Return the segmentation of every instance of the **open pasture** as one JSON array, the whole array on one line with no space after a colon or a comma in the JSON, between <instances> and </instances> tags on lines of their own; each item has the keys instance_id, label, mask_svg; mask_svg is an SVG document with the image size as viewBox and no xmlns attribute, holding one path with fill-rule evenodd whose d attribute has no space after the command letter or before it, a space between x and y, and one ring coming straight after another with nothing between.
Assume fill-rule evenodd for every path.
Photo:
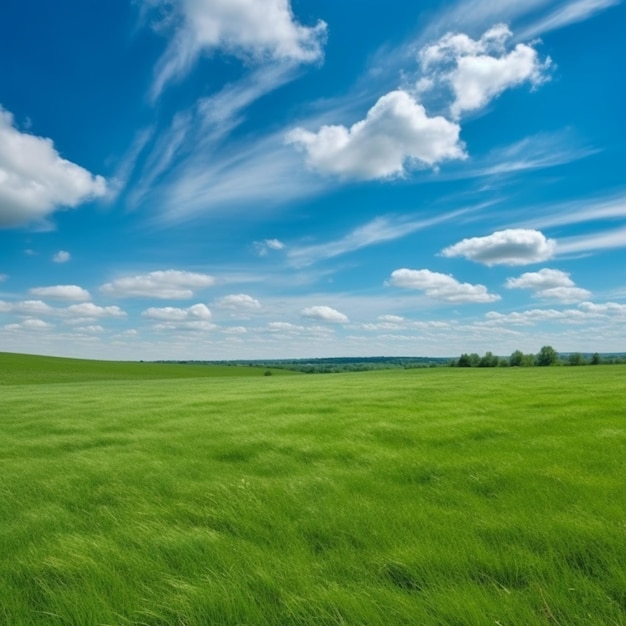
<instances>
[{"instance_id":1,"label":"open pasture","mask_svg":"<svg viewBox=\"0 0 626 626\"><path fill-rule=\"evenodd\" d=\"M44 382L0 386L0 623L10 625L199 625L214 624L513 625L626 625L626 369L622 365L578 368L431 369L317 376L176 378L153 380L93 380L86 382Z\"/></svg>"}]
</instances>

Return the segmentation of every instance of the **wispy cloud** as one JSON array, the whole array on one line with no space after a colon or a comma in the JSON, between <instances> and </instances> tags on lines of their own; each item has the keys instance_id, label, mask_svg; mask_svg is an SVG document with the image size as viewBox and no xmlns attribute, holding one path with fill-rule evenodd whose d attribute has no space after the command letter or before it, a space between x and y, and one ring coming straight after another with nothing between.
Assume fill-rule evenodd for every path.
<instances>
[{"instance_id":1,"label":"wispy cloud","mask_svg":"<svg viewBox=\"0 0 626 626\"><path fill-rule=\"evenodd\" d=\"M543 228L589 222L612 220L626 218L626 193L621 191L616 194L581 200L576 199L572 201L544 207L536 207L536 211L546 215L537 217L532 217L529 221L537 228Z\"/></svg>"},{"instance_id":2,"label":"wispy cloud","mask_svg":"<svg viewBox=\"0 0 626 626\"><path fill-rule=\"evenodd\" d=\"M322 57L326 34L326 24L320 20L313 26L304 26L298 23L292 11L290 0L241 0L236 3L196 2L189 0L144 0L144 7L158 6L166 15L162 22L162 32L173 31L169 45L157 65L151 93L152 98L156 100L170 81L178 80L190 70L201 53L218 49L249 62L264 64L275 62L299 64L319 61Z\"/></svg>"},{"instance_id":3,"label":"wispy cloud","mask_svg":"<svg viewBox=\"0 0 626 626\"><path fill-rule=\"evenodd\" d=\"M568 237L559 239L556 248L556 253L560 256L578 253L587 253L626 247L626 227L620 228L578 236Z\"/></svg>"},{"instance_id":4,"label":"wispy cloud","mask_svg":"<svg viewBox=\"0 0 626 626\"><path fill-rule=\"evenodd\" d=\"M332 258L370 246L399 239L416 232L444 222L458 218L465 214L477 211L489 205L482 204L424 219L414 219L395 216L379 217L353 230L341 239L320 244L304 246L290 246L288 253L288 261L295 267L304 267L320 261Z\"/></svg>"},{"instance_id":5,"label":"wispy cloud","mask_svg":"<svg viewBox=\"0 0 626 626\"><path fill-rule=\"evenodd\" d=\"M519 34L519 38L524 39L528 39L536 37L548 32L576 23L584 21L592 17L597 13L616 5L620 4L622 0L575 0L573 1L564 3L548 15L540 18L534 23L522 30Z\"/></svg>"}]
</instances>

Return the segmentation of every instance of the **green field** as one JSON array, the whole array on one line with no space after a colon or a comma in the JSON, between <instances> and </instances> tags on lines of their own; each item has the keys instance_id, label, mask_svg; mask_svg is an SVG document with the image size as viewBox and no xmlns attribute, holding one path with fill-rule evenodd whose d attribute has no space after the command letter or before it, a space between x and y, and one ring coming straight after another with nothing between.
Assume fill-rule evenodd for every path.
<instances>
[{"instance_id":1,"label":"green field","mask_svg":"<svg viewBox=\"0 0 626 626\"><path fill-rule=\"evenodd\" d=\"M228 376L182 377L133 374L137 367L195 367L140 364L91 364L90 375L58 376L42 365L18 376L3 362L0 379L0 625L247 625L316 624L506 626L626 625L626 366L476 369L439 368L317 376Z\"/></svg>"},{"instance_id":2,"label":"green field","mask_svg":"<svg viewBox=\"0 0 626 626\"><path fill-rule=\"evenodd\" d=\"M237 365L210 365L189 363L183 364L178 363L128 362L102 361L4 353L0 352L0 385L57 383L113 380L128 381L191 378L201 378L219 376L249 376L254 377L265 374L267 368L246 367ZM273 368L271 374L294 374L289 370Z\"/></svg>"}]
</instances>

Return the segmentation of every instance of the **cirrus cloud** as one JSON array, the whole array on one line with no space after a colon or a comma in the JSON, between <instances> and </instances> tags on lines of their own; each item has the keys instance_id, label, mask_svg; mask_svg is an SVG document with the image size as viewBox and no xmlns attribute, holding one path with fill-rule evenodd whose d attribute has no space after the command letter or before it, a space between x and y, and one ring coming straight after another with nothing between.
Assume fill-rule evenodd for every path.
<instances>
[{"instance_id":1,"label":"cirrus cloud","mask_svg":"<svg viewBox=\"0 0 626 626\"><path fill-rule=\"evenodd\" d=\"M160 26L166 29L169 24L175 24L175 33L166 51L158 63L152 93L153 98L159 95L167 83L183 75L189 71L201 53L219 49L242 59L259 62L308 63L317 61L322 58L326 34L326 24L321 20L311 27L303 26L296 21L289 0L143 0L143 6L148 9L154 7L169 11Z\"/></svg>"}]
</instances>

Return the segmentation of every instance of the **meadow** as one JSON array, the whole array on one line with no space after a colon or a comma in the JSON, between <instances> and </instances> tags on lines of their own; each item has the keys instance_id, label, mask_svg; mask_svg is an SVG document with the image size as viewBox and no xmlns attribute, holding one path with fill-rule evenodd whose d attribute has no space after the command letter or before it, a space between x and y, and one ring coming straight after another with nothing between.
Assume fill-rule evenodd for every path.
<instances>
[{"instance_id":1,"label":"meadow","mask_svg":"<svg viewBox=\"0 0 626 626\"><path fill-rule=\"evenodd\" d=\"M141 377L128 365L99 365L104 373L56 375L34 365L17 376L6 366L7 354L0 370L0 624L9 626L52 625L341 625L626 625L626 366L470 369L440 368L319 375L265 376L253 367L244 377L205 368L203 377L183 376L177 369Z\"/></svg>"}]
</instances>

